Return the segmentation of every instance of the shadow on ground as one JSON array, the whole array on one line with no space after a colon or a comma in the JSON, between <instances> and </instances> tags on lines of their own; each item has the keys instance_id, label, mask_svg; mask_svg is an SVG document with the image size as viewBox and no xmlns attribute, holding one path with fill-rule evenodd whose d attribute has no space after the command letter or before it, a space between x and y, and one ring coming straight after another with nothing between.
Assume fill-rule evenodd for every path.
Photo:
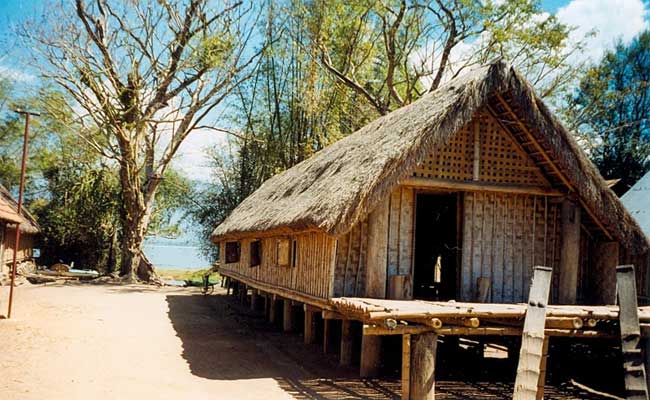
<instances>
[{"instance_id":1,"label":"shadow on ground","mask_svg":"<svg viewBox=\"0 0 650 400\"><path fill-rule=\"evenodd\" d=\"M261 314L240 306L231 298L220 293L211 296L172 294L166 296L169 309L168 314L177 335L181 339L183 348L182 356L187 362L192 373L202 378L220 380L234 380L264 378L274 378L281 388L297 399L400 399L399 371L388 374L389 378L375 379L358 379L358 369L338 367L336 356L332 354L323 354L320 345L304 345L299 333L286 334L266 322ZM501 383L474 375L469 379L447 379L436 382L436 399L508 399L512 397L512 382ZM565 385L546 387L545 399L597 399L602 398Z\"/></svg>"}]
</instances>

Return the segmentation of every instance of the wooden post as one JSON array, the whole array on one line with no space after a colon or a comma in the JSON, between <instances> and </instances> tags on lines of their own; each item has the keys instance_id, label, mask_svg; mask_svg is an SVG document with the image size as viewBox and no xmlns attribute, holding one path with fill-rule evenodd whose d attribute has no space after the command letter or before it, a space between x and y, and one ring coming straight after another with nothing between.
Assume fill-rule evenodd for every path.
<instances>
[{"instance_id":1,"label":"wooden post","mask_svg":"<svg viewBox=\"0 0 650 400\"><path fill-rule=\"evenodd\" d=\"M323 319L323 353L326 354L330 351L331 344L330 341L331 331L330 333L331 327L331 320L327 319Z\"/></svg>"},{"instance_id":2,"label":"wooden post","mask_svg":"<svg viewBox=\"0 0 650 400\"><path fill-rule=\"evenodd\" d=\"M267 293L263 293L264 311L264 316L268 321L269 315L269 309L270 303L269 294Z\"/></svg>"},{"instance_id":3,"label":"wooden post","mask_svg":"<svg viewBox=\"0 0 650 400\"><path fill-rule=\"evenodd\" d=\"M363 335L361 345L360 368L360 376L363 378L378 376L381 363L381 336L377 335Z\"/></svg>"},{"instance_id":4,"label":"wooden post","mask_svg":"<svg viewBox=\"0 0 650 400\"><path fill-rule=\"evenodd\" d=\"M291 300L287 299L283 299L283 328L284 332L291 332L293 329L293 312Z\"/></svg>"},{"instance_id":5,"label":"wooden post","mask_svg":"<svg viewBox=\"0 0 650 400\"><path fill-rule=\"evenodd\" d=\"M269 314L269 321L271 324L275 324L277 320L277 299L275 295L270 295Z\"/></svg>"},{"instance_id":6,"label":"wooden post","mask_svg":"<svg viewBox=\"0 0 650 400\"><path fill-rule=\"evenodd\" d=\"M479 124L476 119L473 124L474 126L474 134L473 147L474 151L473 158L473 181L479 181L480 177L480 128Z\"/></svg>"},{"instance_id":7,"label":"wooden post","mask_svg":"<svg viewBox=\"0 0 650 400\"><path fill-rule=\"evenodd\" d=\"M351 329L351 321L346 319L345 318L342 322L341 342L340 349L340 358L339 363L343 366L349 366L352 364L353 346L353 339Z\"/></svg>"},{"instance_id":8,"label":"wooden post","mask_svg":"<svg viewBox=\"0 0 650 400\"><path fill-rule=\"evenodd\" d=\"M619 317L621 336L624 367L624 372L626 395L626 399L631 400L648 400L648 392L646 380L646 373L641 348L641 339L638 312L634 266L632 265L623 265L616 269L617 292L620 308Z\"/></svg>"},{"instance_id":9,"label":"wooden post","mask_svg":"<svg viewBox=\"0 0 650 400\"><path fill-rule=\"evenodd\" d=\"M414 335L411 336L411 351L409 395L412 400L435 400L435 368L437 344L437 335L434 333L424 333L426 334Z\"/></svg>"},{"instance_id":10,"label":"wooden post","mask_svg":"<svg viewBox=\"0 0 650 400\"><path fill-rule=\"evenodd\" d=\"M379 298L386 298L387 275L388 239L389 199L388 197L382 201L376 207L368 216L368 234L367 257L366 288L365 293L366 297Z\"/></svg>"},{"instance_id":11,"label":"wooden post","mask_svg":"<svg viewBox=\"0 0 650 400\"><path fill-rule=\"evenodd\" d=\"M306 305L304 305L304 344L312 344L316 342L317 326L316 316L316 312Z\"/></svg>"},{"instance_id":12,"label":"wooden post","mask_svg":"<svg viewBox=\"0 0 650 400\"><path fill-rule=\"evenodd\" d=\"M545 327L546 311L550 289L552 273L552 268L536 266L534 270L522 335L522 340L513 397L514 400L533 400L537 399L543 355L543 349L545 338L544 331Z\"/></svg>"},{"instance_id":13,"label":"wooden post","mask_svg":"<svg viewBox=\"0 0 650 400\"><path fill-rule=\"evenodd\" d=\"M569 199L565 199L562 204L561 217L561 235L562 241L561 246L559 291L559 304L575 304L577 296L577 286L579 263L580 235L580 226L581 209L576 203Z\"/></svg>"},{"instance_id":14,"label":"wooden post","mask_svg":"<svg viewBox=\"0 0 650 400\"><path fill-rule=\"evenodd\" d=\"M589 260L593 260L593 269L591 274L589 274L589 286L591 290L590 297L593 301L590 303L601 305L607 305L616 304L616 268L619 264L619 244L616 242L602 242L594 244L593 253Z\"/></svg>"},{"instance_id":15,"label":"wooden post","mask_svg":"<svg viewBox=\"0 0 650 400\"><path fill-rule=\"evenodd\" d=\"M405 333L402 337L402 357L401 380L401 391L402 389L401 398L403 400L410 400L410 381L411 347L411 335Z\"/></svg>"},{"instance_id":16,"label":"wooden post","mask_svg":"<svg viewBox=\"0 0 650 400\"><path fill-rule=\"evenodd\" d=\"M239 287L239 295L240 303L241 305L245 305L247 300L248 290L246 285L242 284Z\"/></svg>"},{"instance_id":17,"label":"wooden post","mask_svg":"<svg viewBox=\"0 0 650 400\"><path fill-rule=\"evenodd\" d=\"M250 310L255 311L257 310L258 300L258 293L256 289L252 289L251 294Z\"/></svg>"}]
</instances>

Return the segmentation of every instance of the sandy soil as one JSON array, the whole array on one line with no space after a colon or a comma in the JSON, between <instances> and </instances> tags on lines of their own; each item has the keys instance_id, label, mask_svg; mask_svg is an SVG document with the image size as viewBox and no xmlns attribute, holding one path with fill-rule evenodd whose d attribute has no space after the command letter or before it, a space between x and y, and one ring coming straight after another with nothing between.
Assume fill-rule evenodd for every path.
<instances>
[{"instance_id":1,"label":"sandy soil","mask_svg":"<svg viewBox=\"0 0 650 400\"><path fill-rule=\"evenodd\" d=\"M335 355L323 355L318 345L305 346L298 334L287 335L265 323L262 317L238 306L235 301L219 292L206 298L191 289L158 289L142 286L106 286L70 284L17 287L12 320L0 320L0 399L291 399L328 399L399 398L398 379L365 380L357 379L355 370L338 368ZM449 382L441 382L437 387L438 399L480 398L485 399L509 398L510 385ZM549 387L547 399L588 398L583 394ZM0 289L0 313L6 313L7 286Z\"/></svg>"}]
</instances>

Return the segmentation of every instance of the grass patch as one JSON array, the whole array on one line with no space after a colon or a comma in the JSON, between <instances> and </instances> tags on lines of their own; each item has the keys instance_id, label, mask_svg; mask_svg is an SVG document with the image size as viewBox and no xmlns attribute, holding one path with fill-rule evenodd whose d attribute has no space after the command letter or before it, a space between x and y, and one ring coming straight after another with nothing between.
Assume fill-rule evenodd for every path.
<instances>
[{"instance_id":1,"label":"grass patch","mask_svg":"<svg viewBox=\"0 0 650 400\"><path fill-rule=\"evenodd\" d=\"M203 286L203 277L209 269L193 270L165 270L159 269L157 271L162 280L166 280L171 279L180 281L184 281L189 286ZM221 278L219 274L215 272L210 275L210 283L215 284L219 283Z\"/></svg>"}]
</instances>

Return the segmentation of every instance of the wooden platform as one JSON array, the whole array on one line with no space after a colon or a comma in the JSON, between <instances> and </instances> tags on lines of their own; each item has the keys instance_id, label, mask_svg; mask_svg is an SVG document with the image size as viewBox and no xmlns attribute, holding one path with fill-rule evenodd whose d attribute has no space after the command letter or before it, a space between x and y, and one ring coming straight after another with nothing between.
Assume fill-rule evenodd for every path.
<instances>
[{"instance_id":1,"label":"wooden platform","mask_svg":"<svg viewBox=\"0 0 650 400\"><path fill-rule=\"evenodd\" d=\"M526 313L527 303L509 304L424 301L420 300L397 300L358 298L335 298L330 300L331 307L343 317L364 322L364 335L416 334L426 332L433 332L444 335L520 335ZM619 306L610 306L548 305L546 316L546 335L551 336L604 337L618 337ZM639 307L639 320L642 325L650 326L650 307Z\"/></svg>"}]
</instances>

